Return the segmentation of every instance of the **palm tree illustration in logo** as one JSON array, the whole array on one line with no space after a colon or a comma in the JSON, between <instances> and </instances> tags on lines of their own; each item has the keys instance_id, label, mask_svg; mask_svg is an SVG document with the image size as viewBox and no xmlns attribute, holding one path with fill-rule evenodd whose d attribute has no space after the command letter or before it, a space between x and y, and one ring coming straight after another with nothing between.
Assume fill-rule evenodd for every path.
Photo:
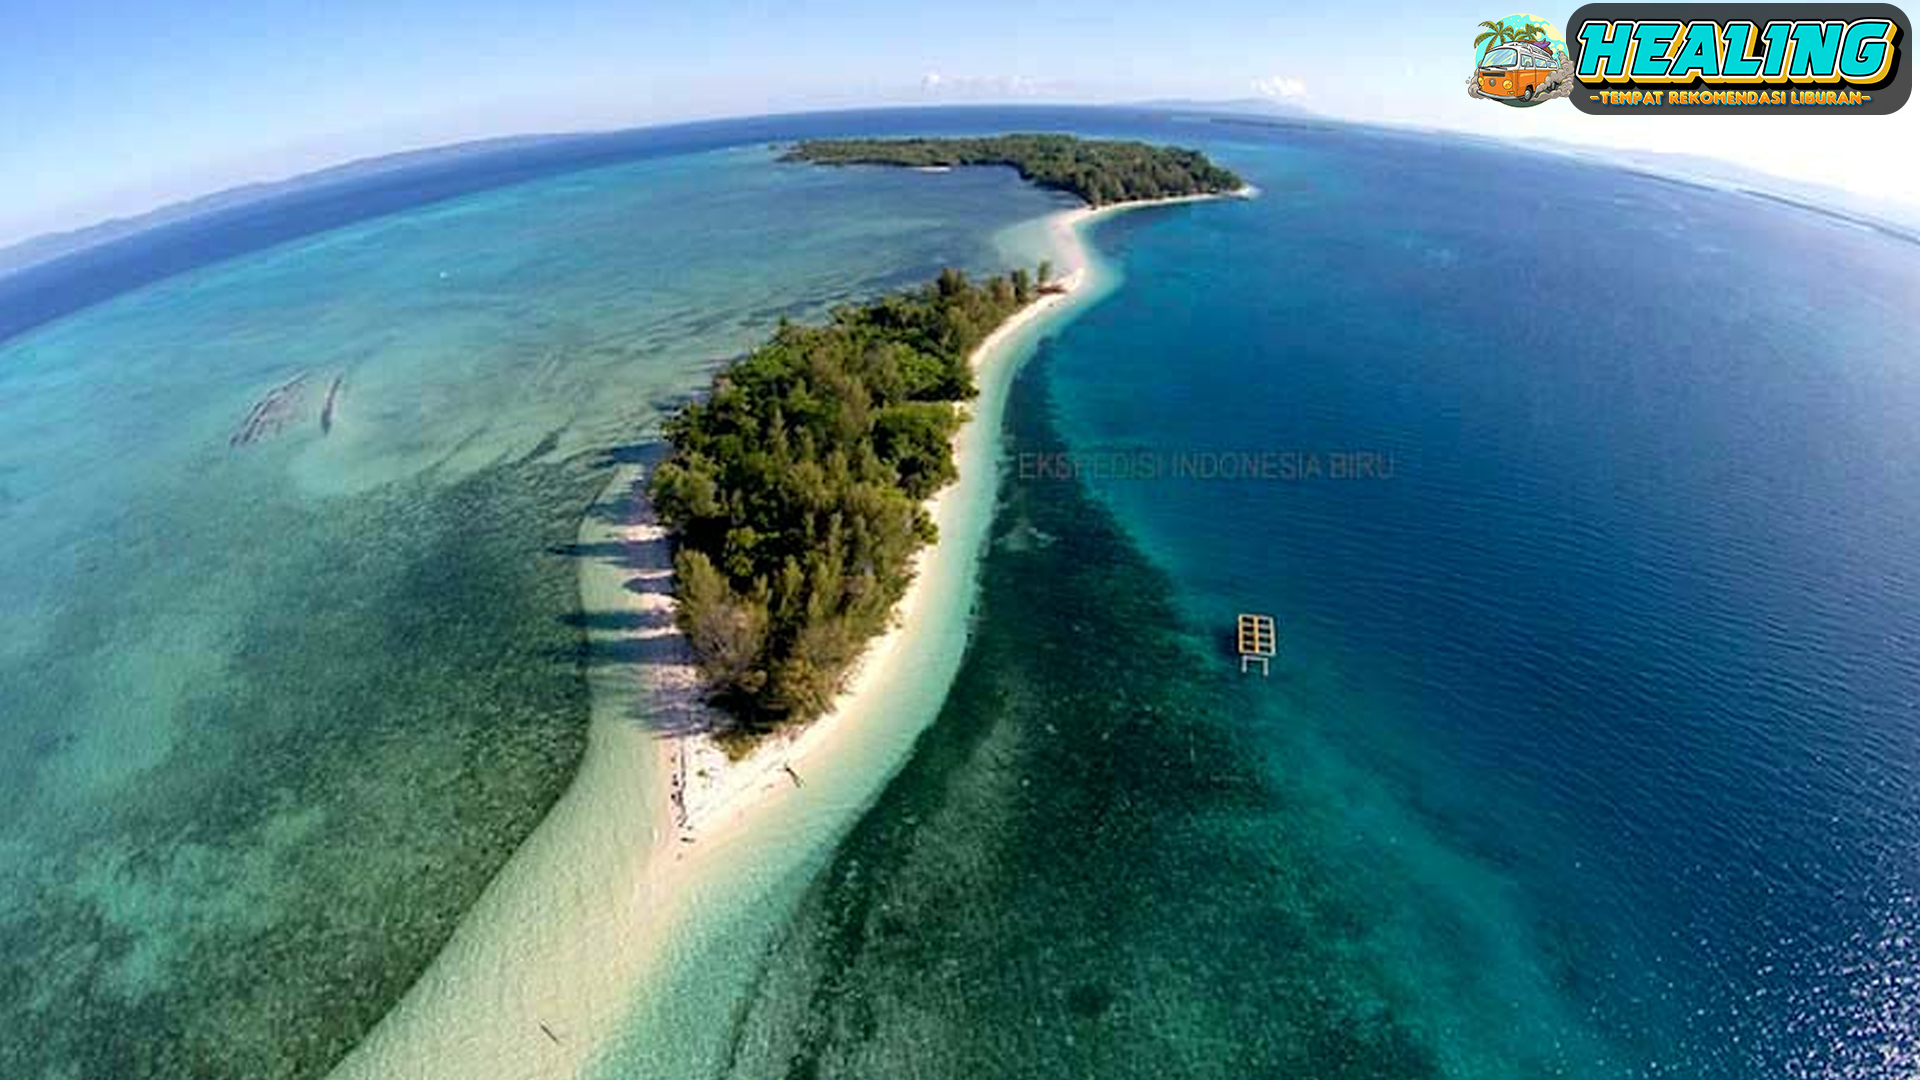
<instances>
[{"instance_id":1,"label":"palm tree illustration in logo","mask_svg":"<svg viewBox=\"0 0 1920 1080\"><path fill-rule=\"evenodd\" d=\"M1484 20L1477 25L1488 29L1475 38L1474 44L1478 48L1484 44L1483 52L1502 44L1517 41L1536 43L1540 42L1544 36L1541 26L1528 22L1517 28L1508 26L1502 21Z\"/></svg>"}]
</instances>

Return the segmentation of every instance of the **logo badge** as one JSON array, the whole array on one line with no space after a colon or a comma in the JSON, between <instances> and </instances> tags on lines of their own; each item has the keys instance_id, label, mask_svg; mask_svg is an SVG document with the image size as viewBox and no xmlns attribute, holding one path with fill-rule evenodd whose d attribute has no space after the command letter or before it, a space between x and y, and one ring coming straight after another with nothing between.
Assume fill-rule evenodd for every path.
<instances>
[{"instance_id":1,"label":"logo badge","mask_svg":"<svg viewBox=\"0 0 1920 1080\"><path fill-rule=\"evenodd\" d=\"M1531 107L1549 99L1569 97L1577 87L1567 40L1557 26L1534 15L1511 15L1501 19L1481 21L1474 42L1474 70L1468 81L1469 96L1514 107Z\"/></svg>"}]
</instances>

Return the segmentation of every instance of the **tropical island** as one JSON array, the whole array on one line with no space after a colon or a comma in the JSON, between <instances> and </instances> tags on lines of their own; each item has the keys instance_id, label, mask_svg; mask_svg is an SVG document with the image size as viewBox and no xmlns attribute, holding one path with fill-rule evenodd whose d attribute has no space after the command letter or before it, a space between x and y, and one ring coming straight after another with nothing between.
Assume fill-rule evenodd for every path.
<instances>
[{"instance_id":1,"label":"tropical island","mask_svg":"<svg viewBox=\"0 0 1920 1080\"><path fill-rule=\"evenodd\" d=\"M1231 193L1243 190L1246 181L1198 151L1125 140L1086 139L1058 134L1012 134L977 138L829 139L800 141L782 159L828 165L863 164L931 168L983 165L1009 166L1037 186L1073 193L1095 208L1122 202Z\"/></svg>"},{"instance_id":2,"label":"tropical island","mask_svg":"<svg viewBox=\"0 0 1920 1080\"><path fill-rule=\"evenodd\" d=\"M770 341L720 371L707 398L684 407L665 427L670 453L648 482L649 499L674 542L675 617L712 703L728 715L721 739L734 753L748 749L758 737L827 712L868 642L884 631L913 578L915 554L938 537L924 502L958 475L952 443L965 415L958 406L975 395L974 363L991 335L1036 300L1071 288L1046 264L978 282L952 268L919 289L835 309L824 326L781 324ZM1055 135L1013 135L990 138L802 141L786 156L792 160L910 166L1011 165L1035 183L1074 192L1096 207L1240 192L1245 182L1196 151Z\"/></svg>"},{"instance_id":3,"label":"tropical island","mask_svg":"<svg viewBox=\"0 0 1920 1080\"><path fill-rule=\"evenodd\" d=\"M713 697L749 735L823 713L866 640L880 632L910 580L910 559L937 534L921 502L956 476L950 442L962 418L955 405L976 393L968 355L1006 318L1036 297L1036 278L1023 269L979 283L951 268L921 289L836 309L825 326L782 325L770 341L720 373L707 400L686 406L666 427L673 455L655 471L649 492L661 520L675 533L678 618Z\"/></svg>"}]
</instances>

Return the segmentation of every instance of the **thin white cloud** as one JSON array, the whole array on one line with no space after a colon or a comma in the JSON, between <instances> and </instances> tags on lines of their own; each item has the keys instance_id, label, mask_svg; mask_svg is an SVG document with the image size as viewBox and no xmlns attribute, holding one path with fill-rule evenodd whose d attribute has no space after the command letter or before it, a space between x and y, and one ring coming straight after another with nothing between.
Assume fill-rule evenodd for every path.
<instances>
[{"instance_id":1,"label":"thin white cloud","mask_svg":"<svg viewBox=\"0 0 1920 1080\"><path fill-rule=\"evenodd\" d=\"M1300 76L1273 75L1253 80L1252 87L1257 96L1277 100L1288 100L1307 96L1308 92L1306 81Z\"/></svg>"},{"instance_id":2,"label":"thin white cloud","mask_svg":"<svg viewBox=\"0 0 1920 1080\"><path fill-rule=\"evenodd\" d=\"M1048 81L1022 75L954 75L929 70L920 79L920 90L924 96L940 99L980 98L985 99L1025 98L1037 96L1049 87Z\"/></svg>"}]
</instances>

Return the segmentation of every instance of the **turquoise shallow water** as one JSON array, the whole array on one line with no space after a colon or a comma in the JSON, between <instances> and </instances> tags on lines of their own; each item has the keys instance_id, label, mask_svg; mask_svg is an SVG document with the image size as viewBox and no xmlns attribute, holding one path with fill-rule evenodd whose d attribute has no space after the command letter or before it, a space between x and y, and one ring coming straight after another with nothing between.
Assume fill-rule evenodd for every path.
<instances>
[{"instance_id":1,"label":"turquoise shallow water","mask_svg":"<svg viewBox=\"0 0 1920 1080\"><path fill-rule=\"evenodd\" d=\"M0 603L9 615L0 658L0 797L11 825L0 851L0 1069L7 1076L315 1076L394 1002L572 774L587 716L573 536L614 462L643 451L663 412L781 319L932 276L942 264L999 269L998 231L1055 204L1001 171L938 177L781 167L756 146L600 167L383 216L168 279L0 345ZM233 441L258 405L292 382L252 438Z\"/></svg>"},{"instance_id":2,"label":"turquoise shallow water","mask_svg":"<svg viewBox=\"0 0 1920 1080\"><path fill-rule=\"evenodd\" d=\"M1606 170L1413 136L1282 127L1221 136L1211 147L1265 190L1262 200L1122 215L1095 232L1127 281L1044 349L1012 396L1009 470L973 641L945 710L764 951L715 1075L1899 1077L1920 1064L1914 952L1920 605L1909 554L1920 549L1920 373L1910 363L1920 262L1912 245L1807 212ZM1283 653L1269 680L1235 674L1222 632L1246 609L1279 616Z\"/></svg>"},{"instance_id":3,"label":"turquoise shallow water","mask_svg":"<svg viewBox=\"0 0 1920 1080\"><path fill-rule=\"evenodd\" d=\"M1920 525L1913 247L1797 210L1505 151L1346 129L1228 125L1115 112L944 112L789 121L799 131L1078 129L1204 143L1263 187L1263 199L1120 216L1096 233L1127 281L1044 347L1010 399L1009 470L969 650L945 709L871 807L831 806L832 833L799 824L777 869L724 884L675 966L711 975L666 1003L637 987L634 1017L603 1061L603 1076L1088 1075L1887 1077L1916 1068L1914 925ZM0 1072L7 1076L315 1076L396 998L572 772L586 711L572 539L613 462L642 455L659 414L779 318L930 275L938 265L1004 266L996 231L1059 204L1000 173L833 172L774 167L767 121L704 137L740 148L603 165L366 219L195 268L0 345L0 810ZM1239 678L1224 661L1218 629L1246 607L1279 615L1285 652L1269 681ZM1318 455L1319 476L1251 481L1173 475L1180 460L1260 453ZM256 403L305 371L252 445L228 445ZM1022 454L1077 454L1079 481L1022 470ZM1334 454L1372 460L1370 478L1332 477Z\"/></svg>"}]
</instances>

